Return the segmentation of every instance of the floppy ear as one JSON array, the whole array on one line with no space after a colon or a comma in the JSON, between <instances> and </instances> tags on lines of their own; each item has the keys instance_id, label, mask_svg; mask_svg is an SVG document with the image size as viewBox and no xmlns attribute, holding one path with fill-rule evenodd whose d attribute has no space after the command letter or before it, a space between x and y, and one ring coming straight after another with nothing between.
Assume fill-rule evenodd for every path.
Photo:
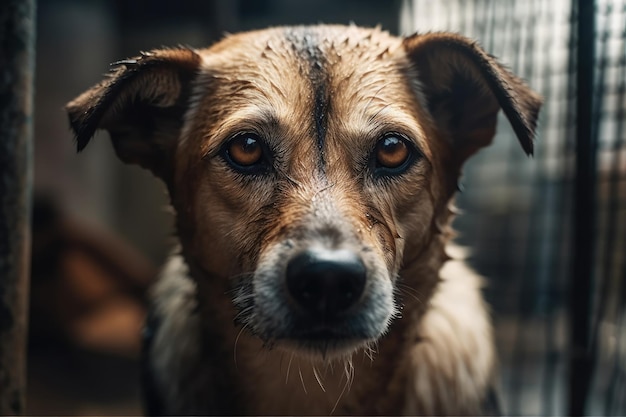
<instances>
[{"instance_id":1,"label":"floppy ear","mask_svg":"<svg viewBox=\"0 0 626 417\"><path fill-rule=\"evenodd\" d=\"M533 152L533 142L539 110L542 103L541 97L530 89L524 82L480 48L477 43L459 35L447 33L431 33L423 35L416 34L404 39L405 50L412 64L416 68L419 86L427 101L428 109L440 128L451 138L456 162L461 163L482 147L490 144L495 134L498 110L502 109L511 124L524 151L530 156Z\"/></svg>"},{"instance_id":2,"label":"floppy ear","mask_svg":"<svg viewBox=\"0 0 626 417\"><path fill-rule=\"evenodd\" d=\"M191 88L191 82L195 76L200 63L200 56L190 49L179 48L159 50L143 53L138 57L121 61L113 64L113 69L103 81L77 97L66 106L71 126L76 136L77 148L79 152L85 148L97 129L105 129L109 131L115 150L119 158L125 162L138 164L167 181L172 169L172 161L171 154L175 148L182 124Z\"/></svg>"}]
</instances>

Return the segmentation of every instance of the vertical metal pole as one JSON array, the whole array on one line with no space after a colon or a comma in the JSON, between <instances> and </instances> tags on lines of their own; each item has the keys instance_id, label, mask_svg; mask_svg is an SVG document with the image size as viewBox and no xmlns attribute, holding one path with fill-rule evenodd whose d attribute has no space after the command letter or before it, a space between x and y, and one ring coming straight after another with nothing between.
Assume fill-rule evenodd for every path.
<instances>
[{"instance_id":1,"label":"vertical metal pole","mask_svg":"<svg viewBox=\"0 0 626 417\"><path fill-rule=\"evenodd\" d=\"M595 30L595 15L594 0L576 0L574 4L577 18L576 30L577 46L576 83L577 87L576 104L577 129L576 140L576 173L574 189L574 234L573 273L570 297L570 340L571 346L569 392L569 415L576 416L584 415L592 375L590 349L591 302L592 280L595 240L595 191L597 138L593 133L592 114L594 93L593 95Z\"/></svg>"},{"instance_id":2,"label":"vertical metal pole","mask_svg":"<svg viewBox=\"0 0 626 417\"><path fill-rule=\"evenodd\" d=\"M27 316L27 305L29 285L30 230L30 220L32 185L32 135L34 52L34 30L35 0L1 0L0 5L0 415L15 415L23 413L25 404Z\"/></svg>"}]
</instances>

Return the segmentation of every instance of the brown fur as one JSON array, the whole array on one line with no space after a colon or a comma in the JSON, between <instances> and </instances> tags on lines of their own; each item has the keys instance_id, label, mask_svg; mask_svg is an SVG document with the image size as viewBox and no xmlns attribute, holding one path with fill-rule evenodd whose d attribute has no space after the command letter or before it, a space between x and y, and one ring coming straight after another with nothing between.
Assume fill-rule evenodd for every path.
<instances>
[{"instance_id":1,"label":"brown fur","mask_svg":"<svg viewBox=\"0 0 626 417\"><path fill-rule=\"evenodd\" d=\"M444 249L450 238L451 201L463 161L494 138L497 111L503 107L526 153L532 153L532 139L541 99L474 43L458 35L437 33L398 38L381 31L339 25L272 29L229 36L211 48L159 50L119 64L108 79L67 105L80 151L98 128L108 129L120 158L147 167L166 182L176 212L182 255L173 257L155 288L155 311L162 321L149 352L163 413L331 414L461 414L486 412L484 403L493 383L495 357L489 320L480 293L481 280L458 260L450 261ZM314 244L362 249L372 276L372 292L392 288L395 320L383 324L385 336L353 346L351 353L309 354L280 338L258 336L258 320L233 305L233 287L254 283L253 297L263 268L280 270L281 258L292 256L286 242L299 248ZM219 156L222 144L238 132L257 132L276 153L273 172L255 180L232 171ZM404 174L381 181L372 177L366 163L378 139L388 132L400 133L411 140L422 154ZM244 325L231 325L240 315Z\"/></svg>"}]
</instances>

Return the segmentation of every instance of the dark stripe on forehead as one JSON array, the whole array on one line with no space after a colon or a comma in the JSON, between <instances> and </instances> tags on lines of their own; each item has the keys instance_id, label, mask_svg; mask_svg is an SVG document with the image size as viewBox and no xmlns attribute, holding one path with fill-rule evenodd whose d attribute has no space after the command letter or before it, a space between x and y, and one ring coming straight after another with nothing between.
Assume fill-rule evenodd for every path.
<instances>
[{"instance_id":1,"label":"dark stripe on forehead","mask_svg":"<svg viewBox=\"0 0 626 417\"><path fill-rule=\"evenodd\" d=\"M293 28L286 31L286 38L291 44L298 57L306 64L305 70L311 83L313 94L313 116L318 149L320 154L320 170L325 171L325 163L324 144L327 130L329 106L328 87L328 74L326 70L327 60L320 47L320 41L318 33L308 28Z\"/></svg>"}]
</instances>

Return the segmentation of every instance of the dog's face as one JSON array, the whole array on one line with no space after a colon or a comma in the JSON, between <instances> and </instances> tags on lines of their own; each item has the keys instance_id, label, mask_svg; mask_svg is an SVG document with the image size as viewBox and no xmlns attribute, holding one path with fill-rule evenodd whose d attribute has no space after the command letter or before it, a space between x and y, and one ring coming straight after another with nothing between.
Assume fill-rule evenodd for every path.
<instances>
[{"instance_id":1,"label":"dog's face","mask_svg":"<svg viewBox=\"0 0 626 417\"><path fill-rule=\"evenodd\" d=\"M135 60L122 61L109 79L77 98L68 107L80 150L99 127L109 130L118 155L125 161L139 163L165 180L178 215L181 240L187 256L212 280L231 281L239 322L264 340L305 354L339 356L381 337L398 311L395 288L398 277L420 259L440 236L441 224L448 221L447 205L453 193L462 162L494 137L497 111L503 107L527 153L532 151L532 138L540 100L517 79L476 46L463 38L447 34L433 34L400 39L378 30L334 26L271 29L231 36L209 49L196 51L186 49L154 51ZM435 287L435 276L401 276L414 286ZM421 294L425 303L430 294Z\"/></svg>"}]
</instances>

